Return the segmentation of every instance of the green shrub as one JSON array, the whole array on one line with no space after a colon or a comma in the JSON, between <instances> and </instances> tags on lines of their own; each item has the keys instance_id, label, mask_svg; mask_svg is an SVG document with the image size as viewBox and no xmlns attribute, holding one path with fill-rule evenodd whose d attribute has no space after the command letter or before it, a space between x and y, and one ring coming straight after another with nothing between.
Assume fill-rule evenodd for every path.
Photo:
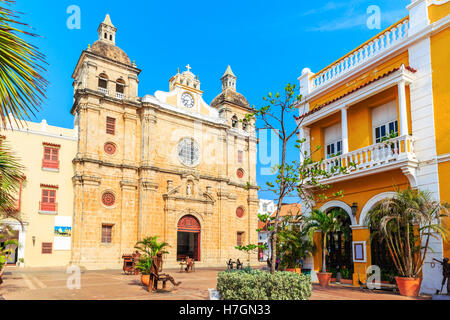
<instances>
[{"instance_id":1,"label":"green shrub","mask_svg":"<svg viewBox=\"0 0 450 320\"><path fill-rule=\"evenodd\" d=\"M273 275L268 272L263 272L258 270L254 270L250 272L239 271L229 272L223 272L219 273L218 278L217 289L224 300L306 300L310 298L312 292L312 288L310 276L289 272L277 272Z\"/></svg>"}]
</instances>

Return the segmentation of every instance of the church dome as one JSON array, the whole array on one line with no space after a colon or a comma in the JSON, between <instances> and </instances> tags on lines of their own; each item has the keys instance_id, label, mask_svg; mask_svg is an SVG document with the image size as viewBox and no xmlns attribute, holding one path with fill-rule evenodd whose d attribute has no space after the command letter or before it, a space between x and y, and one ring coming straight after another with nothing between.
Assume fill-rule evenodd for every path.
<instances>
[{"instance_id":1,"label":"church dome","mask_svg":"<svg viewBox=\"0 0 450 320\"><path fill-rule=\"evenodd\" d=\"M105 41L99 40L92 45L91 52L95 53L99 55L110 59L131 66L131 61L127 54L121 49L118 47Z\"/></svg>"},{"instance_id":2,"label":"church dome","mask_svg":"<svg viewBox=\"0 0 450 320\"><path fill-rule=\"evenodd\" d=\"M211 102L211 107L215 107L225 102L227 102L246 108L250 108L250 106L246 98L241 94L235 91L230 89L227 89L221 93Z\"/></svg>"}]
</instances>

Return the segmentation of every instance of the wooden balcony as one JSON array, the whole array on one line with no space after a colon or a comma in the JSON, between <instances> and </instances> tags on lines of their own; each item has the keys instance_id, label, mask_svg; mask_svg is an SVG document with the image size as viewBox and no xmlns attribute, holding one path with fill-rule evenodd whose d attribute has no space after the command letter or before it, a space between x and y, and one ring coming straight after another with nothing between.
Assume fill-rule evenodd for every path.
<instances>
[{"instance_id":1,"label":"wooden balcony","mask_svg":"<svg viewBox=\"0 0 450 320\"><path fill-rule=\"evenodd\" d=\"M59 161L45 160L44 158L42 161L42 168L50 169L59 170Z\"/></svg>"},{"instance_id":2,"label":"wooden balcony","mask_svg":"<svg viewBox=\"0 0 450 320\"><path fill-rule=\"evenodd\" d=\"M56 213L58 208L58 207L57 203L48 203L40 202L39 205L39 211L44 212Z\"/></svg>"}]
</instances>

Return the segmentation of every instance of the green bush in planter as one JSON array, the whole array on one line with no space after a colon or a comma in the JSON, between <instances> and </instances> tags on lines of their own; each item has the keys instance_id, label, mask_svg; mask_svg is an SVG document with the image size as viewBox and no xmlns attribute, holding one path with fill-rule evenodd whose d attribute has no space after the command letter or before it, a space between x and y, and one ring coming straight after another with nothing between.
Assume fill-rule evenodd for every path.
<instances>
[{"instance_id":1,"label":"green bush in planter","mask_svg":"<svg viewBox=\"0 0 450 320\"><path fill-rule=\"evenodd\" d=\"M306 300L310 298L312 292L312 288L310 276L289 272L277 272L273 275L268 272L264 272L257 270L249 272L238 271L232 272L223 272L219 273L218 278L217 289L224 300Z\"/></svg>"}]
</instances>

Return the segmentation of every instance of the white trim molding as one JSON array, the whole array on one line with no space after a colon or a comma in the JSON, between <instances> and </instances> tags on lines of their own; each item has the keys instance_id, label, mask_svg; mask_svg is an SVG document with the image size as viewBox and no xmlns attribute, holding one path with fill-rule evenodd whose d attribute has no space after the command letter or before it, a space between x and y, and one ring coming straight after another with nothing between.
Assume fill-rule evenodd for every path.
<instances>
[{"instance_id":1,"label":"white trim molding","mask_svg":"<svg viewBox=\"0 0 450 320\"><path fill-rule=\"evenodd\" d=\"M333 200L324 204L320 209L320 210L324 212L329 209L336 207L343 209L349 216L351 220L352 224L352 226L357 225L356 217L354 216L353 215L351 207L349 205L342 201L337 200Z\"/></svg>"},{"instance_id":2,"label":"white trim molding","mask_svg":"<svg viewBox=\"0 0 450 320\"><path fill-rule=\"evenodd\" d=\"M361 211L359 219L359 226L364 227L365 227L364 221L368 212L378 203L383 200L386 199L395 197L396 193L394 192L384 192L379 194L378 194L367 201L366 203Z\"/></svg>"}]
</instances>

